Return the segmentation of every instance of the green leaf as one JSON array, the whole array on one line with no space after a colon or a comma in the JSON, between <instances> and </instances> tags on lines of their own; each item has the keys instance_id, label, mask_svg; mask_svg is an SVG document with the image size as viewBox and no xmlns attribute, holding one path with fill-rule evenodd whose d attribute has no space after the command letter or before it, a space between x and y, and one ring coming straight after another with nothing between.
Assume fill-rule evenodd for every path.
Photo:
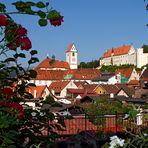
<instances>
[{"instance_id":1,"label":"green leaf","mask_svg":"<svg viewBox=\"0 0 148 148\"><path fill-rule=\"evenodd\" d=\"M45 8L46 6L43 2L39 1L41 2L37 2L36 5L38 8Z\"/></svg>"},{"instance_id":2,"label":"green leaf","mask_svg":"<svg viewBox=\"0 0 148 148\"><path fill-rule=\"evenodd\" d=\"M28 99L32 99L33 97L33 95L32 94L28 92L24 92L24 98Z\"/></svg>"},{"instance_id":3,"label":"green leaf","mask_svg":"<svg viewBox=\"0 0 148 148\"><path fill-rule=\"evenodd\" d=\"M31 86L35 87L37 86L33 83L28 83L27 86Z\"/></svg>"},{"instance_id":4,"label":"green leaf","mask_svg":"<svg viewBox=\"0 0 148 148\"><path fill-rule=\"evenodd\" d=\"M35 6L35 3L31 1L27 1L26 4L28 6Z\"/></svg>"},{"instance_id":5,"label":"green leaf","mask_svg":"<svg viewBox=\"0 0 148 148\"><path fill-rule=\"evenodd\" d=\"M36 13L42 18L45 18L46 17L46 13L40 10Z\"/></svg>"},{"instance_id":6,"label":"green leaf","mask_svg":"<svg viewBox=\"0 0 148 148\"><path fill-rule=\"evenodd\" d=\"M60 13L55 10L52 10L48 13L47 18L48 19L50 20L51 19L58 19L60 17Z\"/></svg>"},{"instance_id":7,"label":"green leaf","mask_svg":"<svg viewBox=\"0 0 148 148\"><path fill-rule=\"evenodd\" d=\"M36 78L37 74L38 73L34 70L29 70L30 74L31 79L32 78Z\"/></svg>"},{"instance_id":8,"label":"green leaf","mask_svg":"<svg viewBox=\"0 0 148 148\"><path fill-rule=\"evenodd\" d=\"M32 64L38 62L39 62L38 58L34 57L32 57L28 62L28 64Z\"/></svg>"},{"instance_id":9,"label":"green leaf","mask_svg":"<svg viewBox=\"0 0 148 148\"><path fill-rule=\"evenodd\" d=\"M16 2L12 3L12 5L15 5L17 10L18 10L22 12L26 11L25 10L25 3L21 1Z\"/></svg>"},{"instance_id":10,"label":"green leaf","mask_svg":"<svg viewBox=\"0 0 148 148\"><path fill-rule=\"evenodd\" d=\"M39 19L38 24L41 26L46 26L48 23L46 19Z\"/></svg>"},{"instance_id":11,"label":"green leaf","mask_svg":"<svg viewBox=\"0 0 148 148\"><path fill-rule=\"evenodd\" d=\"M25 13L26 12L28 14L34 15L36 13L34 11L30 9L26 9Z\"/></svg>"},{"instance_id":12,"label":"green leaf","mask_svg":"<svg viewBox=\"0 0 148 148\"><path fill-rule=\"evenodd\" d=\"M13 58L8 58L3 62L8 62L15 61L15 59Z\"/></svg>"},{"instance_id":13,"label":"green leaf","mask_svg":"<svg viewBox=\"0 0 148 148\"><path fill-rule=\"evenodd\" d=\"M3 4L1 2L0 5L0 12L6 12L5 8L7 7Z\"/></svg>"},{"instance_id":14,"label":"green leaf","mask_svg":"<svg viewBox=\"0 0 148 148\"><path fill-rule=\"evenodd\" d=\"M30 50L30 53L32 56L38 53L37 52L36 50L32 50L31 52Z\"/></svg>"},{"instance_id":15,"label":"green leaf","mask_svg":"<svg viewBox=\"0 0 148 148\"><path fill-rule=\"evenodd\" d=\"M17 55L22 58L26 58L25 54L24 53L21 53Z\"/></svg>"},{"instance_id":16,"label":"green leaf","mask_svg":"<svg viewBox=\"0 0 148 148\"><path fill-rule=\"evenodd\" d=\"M22 58L26 58L25 54L23 53L21 53L17 54L17 53L13 56L16 58L21 57Z\"/></svg>"}]
</instances>

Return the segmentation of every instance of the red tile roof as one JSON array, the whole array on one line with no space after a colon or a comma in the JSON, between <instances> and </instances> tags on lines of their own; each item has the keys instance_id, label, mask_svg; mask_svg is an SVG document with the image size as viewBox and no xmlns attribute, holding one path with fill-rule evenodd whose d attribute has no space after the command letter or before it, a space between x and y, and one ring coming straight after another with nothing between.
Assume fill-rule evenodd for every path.
<instances>
[{"instance_id":1,"label":"red tile roof","mask_svg":"<svg viewBox=\"0 0 148 148\"><path fill-rule=\"evenodd\" d=\"M128 78L130 78L130 77L133 71L133 68L131 67L129 68L118 69L114 72L117 74L119 74L120 72L121 76Z\"/></svg>"},{"instance_id":2,"label":"red tile roof","mask_svg":"<svg viewBox=\"0 0 148 148\"><path fill-rule=\"evenodd\" d=\"M35 80L64 80L64 76L66 75L67 71L59 70L46 70L48 71L42 70L38 70L37 73L37 78L36 76Z\"/></svg>"},{"instance_id":3,"label":"red tile roof","mask_svg":"<svg viewBox=\"0 0 148 148\"><path fill-rule=\"evenodd\" d=\"M84 85L84 88L90 91L95 92L96 88L100 85L96 84L87 84L89 85Z\"/></svg>"},{"instance_id":4,"label":"red tile roof","mask_svg":"<svg viewBox=\"0 0 148 148\"><path fill-rule=\"evenodd\" d=\"M130 80L128 83L128 85L140 85L138 80Z\"/></svg>"},{"instance_id":5,"label":"red tile roof","mask_svg":"<svg viewBox=\"0 0 148 148\"><path fill-rule=\"evenodd\" d=\"M39 65L35 67L35 71L36 70L43 68L46 69L59 68L70 69L70 67L68 63L63 61L54 60L49 58L46 58L46 59L42 61Z\"/></svg>"},{"instance_id":6,"label":"red tile roof","mask_svg":"<svg viewBox=\"0 0 148 148\"><path fill-rule=\"evenodd\" d=\"M101 87L105 90L107 94L113 93L116 94L119 89L116 85L106 84L100 84Z\"/></svg>"},{"instance_id":7,"label":"red tile roof","mask_svg":"<svg viewBox=\"0 0 148 148\"><path fill-rule=\"evenodd\" d=\"M68 70L67 74L69 74L73 75L72 79L77 80L92 80L98 76L100 75L100 74L99 70L91 68L86 68L82 69L81 68L77 69L72 69Z\"/></svg>"},{"instance_id":8,"label":"red tile roof","mask_svg":"<svg viewBox=\"0 0 148 148\"><path fill-rule=\"evenodd\" d=\"M70 43L66 51L66 52L70 52L72 47L74 44L75 43L71 43L71 45Z\"/></svg>"},{"instance_id":9,"label":"red tile roof","mask_svg":"<svg viewBox=\"0 0 148 148\"><path fill-rule=\"evenodd\" d=\"M77 94L94 94L95 92L91 90L87 89L89 90L83 89L75 89L69 88L66 90L70 93Z\"/></svg>"},{"instance_id":10,"label":"red tile roof","mask_svg":"<svg viewBox=\"0 0 148 148\"><path fill-rule=\"evenodd\" d=\"M114 56L122 55L127 54L128 54L129 51L131 47L131 45L124 45L124 46L116 48L114 48L113 52L114 50Z\"/></svg>"},{"instance_id":11,"label":"red tile roof","mask_svg":"<svg viewBox=\"0 0 148 148\"><path fill-rule=\"evenodd\" d=\"M111 55L113 54L115 56L121 55L128 54L129 51L131 47L131 45L124 45L122 46L117 48L113 48L106 51L108 52L105 52L103 57L105 58L113 56Z\"/></svg>"},{"instance_id":12,"label":"red tile roof","mask_svg":"<svg viewBox=\"0 0 148 148\"><path fill-rule=\"evenodd\" d=\"M31 87L27 88L28 92L30 92L34 97L34 93L36 89L36 93L37 97L36 95L37 99L39 96L40 98L44 90L47 86L37 86L35 87Z\"/></svg>"},{"instance_id":13,"label":"red tile roof","mask_svg":"<svg viewBox=\"0 0 148 148\"><path fill-rule=\"evenodd\" d=\"M113 56L112 55L112 49L109 49L108 51L104 53L104 58L109 57Z\"/></svg>"},{"instance_id":14,"label":"red tile roof","mask_svg":"<svg viewBox=\"0 0 148 148\"><path fill-rule=\"evenodd\" d=\"M50 90L54 90L56 92L60 92L67 86L70 81L59 81L55 82L52 82L50 86L47 88Z\"/></svg>"},{"instance_id":15,"label":"red tile roof","mask_svg":"<svg viewBox=\"0 0 148 148\"><path fill-rule=\"evenodd\" d=\"M88 83L84 81L77 81L79 82L74 82L74 84L78 87L82 86L83 87L85 83Z\"/></svg>"},{"instance_id":16,"label":"red tile roof","mask_svg":"<svg viewBox=\"0 0 148 148\"><path fill-rule=\"evenodd\" d=\"M37 72L37 78L36 76L35 80L64 80L64 79L67 75L71 75L72 77L69 79L76 80L92 80L98 76L100 75L100 74L99 70L95 69L87 68L89 69L77 69L61 70L36 70Z\"/></svg>"}]
</instances>

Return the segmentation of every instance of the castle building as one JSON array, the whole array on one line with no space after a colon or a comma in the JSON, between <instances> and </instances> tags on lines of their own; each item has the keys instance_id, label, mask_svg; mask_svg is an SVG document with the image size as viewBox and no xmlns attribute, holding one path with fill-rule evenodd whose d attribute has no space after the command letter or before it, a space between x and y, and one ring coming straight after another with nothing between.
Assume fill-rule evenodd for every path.
<instances>
[{"instance_id":1,"label":"castle building","mask_svg":"<svg viewBox=\"0 0 148 148\"><path fill-rule=\"evenodd\" d=\"M147 64L148 62L148 53L144 53L142 48L138 48L137 50L132 46L134 45L123 45L123 46L115 48L110 49L105 52L103 56L103 57L100 58L100 65L117 65L117 66L125 64L132 64L138 67L139 68L143 67L142 66Z\"/></svg>"}]
</instances>

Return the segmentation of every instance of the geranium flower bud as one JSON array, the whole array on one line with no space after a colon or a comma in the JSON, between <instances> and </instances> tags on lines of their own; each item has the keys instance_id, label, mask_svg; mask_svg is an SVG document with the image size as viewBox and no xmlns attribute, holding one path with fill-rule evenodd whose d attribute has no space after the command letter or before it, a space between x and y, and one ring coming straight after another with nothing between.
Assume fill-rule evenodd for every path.
<instances>
[{"instance_id":1,"label":"geranium flower bud","mask_svg":"<svg viewBox=\"0 0 148 148\"><path fill-rule=\"evenodd\" d=\"M11 88L7 87L7 88L0 89L0 91L3 93L1 94L8 96L6 97L11 97L13 94L13 90Z\"/></svg>"},{"instance_id":2,"label":"geranium flower bud","mask_svg":"<svg viewBox=\"0 0 148 148\"><path fill-rule=\"evenodd\" d=\"M50 21L51 25L56 26L60 26L63 21L63 18L65 17L61 16L57 19L50 19Z\"/></svg>"},{"instance_id":3,"label":"geranium flower bud","mask_svg":"<svg viewBox=\"0 0 148 148\"><path fill-rule=\"evenodd\" d=\"M32 48L32 44L29 38L27 37L23 37L25 38L20 38L18 42L19 42L21 46L21 50L28 50Z\"/></svg>"},{"instance_id":4,"label":"geranium flower bud","mask_svg":"<svg viewBox=\"0 0 148 148\"><path fill-rule=\"evenodd\" d=\"M27 35L27 31L24 27L20 26L21 27L17 28L16 33L19 37L26 36Z\"/></svg>"},{"instance_id":5,"label":"geranium flower bud","mask_svg":"<svg viewBox=\"0 0 148 148\"><path fill-rule=\"evenodd\" d=\"M4 15L0 15L0 27L3 26L5 26L7 21L6 17Z\"/></svg>"},{"instance_id":6,"label":"geranium flower bud","mask_svg":"<svg viewBox=\"0 0 148 148\"><path fill-rule=\"evenodd\" d=\"M0 106L7 107L8 107L8 108L13 110L14 109L18 112L18 116L21 120L22 119L25 117L25 113L23 108L22 105L17 102L0 102Z\"/></svg>"}]
</instances>

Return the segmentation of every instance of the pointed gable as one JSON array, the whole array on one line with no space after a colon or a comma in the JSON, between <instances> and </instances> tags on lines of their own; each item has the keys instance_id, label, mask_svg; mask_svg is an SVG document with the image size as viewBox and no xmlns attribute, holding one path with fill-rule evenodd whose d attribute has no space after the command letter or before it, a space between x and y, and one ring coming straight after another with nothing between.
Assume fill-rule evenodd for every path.
<instances>
[{"instance_id":1,"label":"pointed gable","mask_svg":"<svg viewBox=\"0 0 148 148\"><path fill-rule=\"evenodd\" d=\"M50 90L54 90L56 92L60 92L67 86L70 81L55 81L57 82L52 82L50 86L47 88Z\"/></svg>"},{"instance_id":2,"label":"pointed gable","mask_svg":"<svg viewBox=\"0 0 148 148\"><path fill-rule=\"evenodd\" d=\"M66 52L77 51L76 46L75 47L74 43L73 43L69 44L69 45L66 51Z\"/></svg>"},{"instance_id":3,"label":"pointed gable","mask_svg":"<svg viewBox=\"0 0 148 148\"><path fill-rule=\"evenodd\" d=\"M33 87L29 86L31 87L27 88L28 92L32 94L33 96L38 98L41 97L44 92L44 91L47 86L39 86Z\"/></svg>"},{"instance_id":4,"label":"pointed gable","mask_svg":"<svg viewBox=\"0 0 148 148\"><path fill-rule=\"evenodd\" d=\"M106 94L112 94L110 93L117 94L115 93L119 90L117 86L116 85L106 84L100 84L101 87L105 90Z\"/></svg>"}]
</instances>

